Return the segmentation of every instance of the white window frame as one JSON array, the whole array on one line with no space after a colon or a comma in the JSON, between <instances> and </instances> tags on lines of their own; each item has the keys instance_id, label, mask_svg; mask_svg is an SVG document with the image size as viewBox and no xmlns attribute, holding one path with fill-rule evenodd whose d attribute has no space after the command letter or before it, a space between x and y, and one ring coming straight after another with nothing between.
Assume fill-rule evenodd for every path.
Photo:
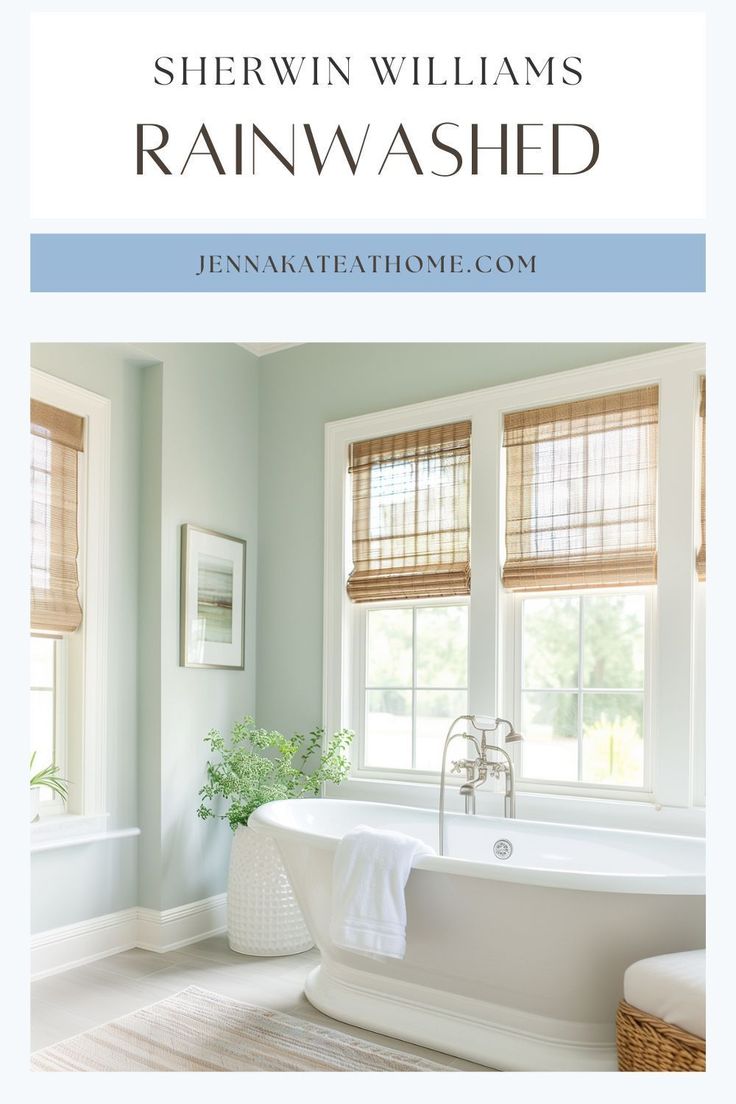
<instances>
[{"instance_id":1,"label":"white window frame","mask_svg":"<svg viewBox=\"0 0 736 1104\"><path fill-rule=\"evenodd\" d=\"M469 712L514 717L515 704L508 638L510 594L500 584L503 555L503 505L505 493L502 453L503 417L506 412L653 384L659 386L658 582L652 612L650 721L651 789L634 797L619 788L589 794L568 795L559 787L542 787L521 795L521 806L538 816L595 819L606 804L613 819L635 803L655 809L690 810L697 803L698 771L704 740L701 718L702 678L697 678L695 650L695 556L699 518L696 492L699 463L697 447L698 376L704 372L704 346L689 345L334 422L325 425L325 543L323 699L325 732L358 727L355 607L346 596L345 583L351 562L348 448L352 441L466 419L472 422L471 450L472 586L469 615ZM359 767L356 754L350 780L328 794L435 805L438 777L426 781L413 772L394 772L384 781L369 777ZM689 503L682 489L690 487Z\"/></svg>"},{"instance_id":2,"label":"white window frame","mask_svg":"<svg viewBox=\"0 0 736 1104\"><path fill-rule=\"evenodd\" d=\"M694 600L694 648L695 660L693 694L694 700L693 717L694 731L706 732L706 581L696 580ZM706 740L694 740L693 761L693 805L704 809L706 804Z\"/></svg>"},{"instance_id":3,"label":"white window frame","mask_svg":"<svg viewBox=\"0 0 736 1104\"><path fill-rule=\"evenodd\" d=\"M65 637L62 651L68 672L64 694L66 732L65 767L74 783L66 811L43 816L41 821L32 825L31 849L52 839L104 831L107 820L107 711L110 446L111 400L66 381L31 368L31 397L81 416L85 421L85 448L79 459L79 590L83 613L82 624L76 632Z\"/></svg>"}]
</instances>

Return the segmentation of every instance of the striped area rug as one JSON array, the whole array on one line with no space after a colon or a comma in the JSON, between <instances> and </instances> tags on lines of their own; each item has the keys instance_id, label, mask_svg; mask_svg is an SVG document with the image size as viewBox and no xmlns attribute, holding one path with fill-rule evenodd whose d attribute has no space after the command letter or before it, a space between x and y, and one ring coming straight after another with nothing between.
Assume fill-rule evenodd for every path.
<instances>
[{"instance_id":1,"label":"striped area rug","mask_svg":"<svg viewBox=\"0 0 736 1104\"><path fill-rule=\"evenodd\" d=\"M439 1072L450 1068L276 1011L250 1005L195 987L190 987L176 995L32 1054L31 1069L35 1072L124 1072L128 1071L205 1072L261 1071L284 1072Z\"/></svg>"}]
</instances>

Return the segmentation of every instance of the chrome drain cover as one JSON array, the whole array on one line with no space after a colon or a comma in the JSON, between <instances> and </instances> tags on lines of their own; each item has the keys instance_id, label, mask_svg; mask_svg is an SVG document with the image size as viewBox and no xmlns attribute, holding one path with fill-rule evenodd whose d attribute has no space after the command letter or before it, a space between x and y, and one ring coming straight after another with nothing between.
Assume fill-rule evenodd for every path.
<instances>
[{"instance_id":1,"label":"chrome drain cover","mask_svg":"<svg viewBox=\"0 0 736 1104\"><path fill-rule=\"evenodd\" d=\"M496 858L504 860L509 858L512 855L513 847L510 841L502 838L496 841L493 846L493 853Z\"/></svg>"}]
</instances>

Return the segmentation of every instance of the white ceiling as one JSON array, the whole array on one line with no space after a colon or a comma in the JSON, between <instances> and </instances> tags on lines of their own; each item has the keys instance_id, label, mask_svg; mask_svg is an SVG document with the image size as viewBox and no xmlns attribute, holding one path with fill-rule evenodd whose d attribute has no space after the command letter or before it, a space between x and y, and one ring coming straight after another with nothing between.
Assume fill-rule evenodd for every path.
<instances>
[{"instance_id":1,"label":"white ceiling","mask_svg":"<svg viewBox=\"0 0 736 1104\"><path fill-rule=\"evenodd\" d=\"M258 357L264 356L275 352L280 351L294 347L302 343L237 343L248 351Z\"/></svg>"}]
</instances>

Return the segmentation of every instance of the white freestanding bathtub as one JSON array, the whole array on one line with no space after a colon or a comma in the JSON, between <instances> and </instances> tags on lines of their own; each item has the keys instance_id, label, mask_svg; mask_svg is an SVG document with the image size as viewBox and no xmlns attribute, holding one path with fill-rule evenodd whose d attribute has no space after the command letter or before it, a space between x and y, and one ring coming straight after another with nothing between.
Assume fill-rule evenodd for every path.
<instances>
[{"instance_id":1,"label":"white freestanding bathtub","mask_svg":"<svg viewBox=\"0 0 736 1104\"><path fill-rule=\"evenodd\" d=\"M380 960L338 949L328 938L333 855L341 835L358 824L390 828L421 838L437 849L437 812L375 803L317 799L273 802L258 809L248 821L253 829L271 835L277 842L304 916L322 955L321 965L309 975L305 991L310 1003L336 1019L505 1070L616 1070L614 1021L626 966L643 957L704 946L704 840L697 838L447 813L445 856L419 858L407 884L407 952L404 960ZM509 841L513 851L507 859L495 858L493 847L498 840Z\"/></svg>"}]
</instances>

